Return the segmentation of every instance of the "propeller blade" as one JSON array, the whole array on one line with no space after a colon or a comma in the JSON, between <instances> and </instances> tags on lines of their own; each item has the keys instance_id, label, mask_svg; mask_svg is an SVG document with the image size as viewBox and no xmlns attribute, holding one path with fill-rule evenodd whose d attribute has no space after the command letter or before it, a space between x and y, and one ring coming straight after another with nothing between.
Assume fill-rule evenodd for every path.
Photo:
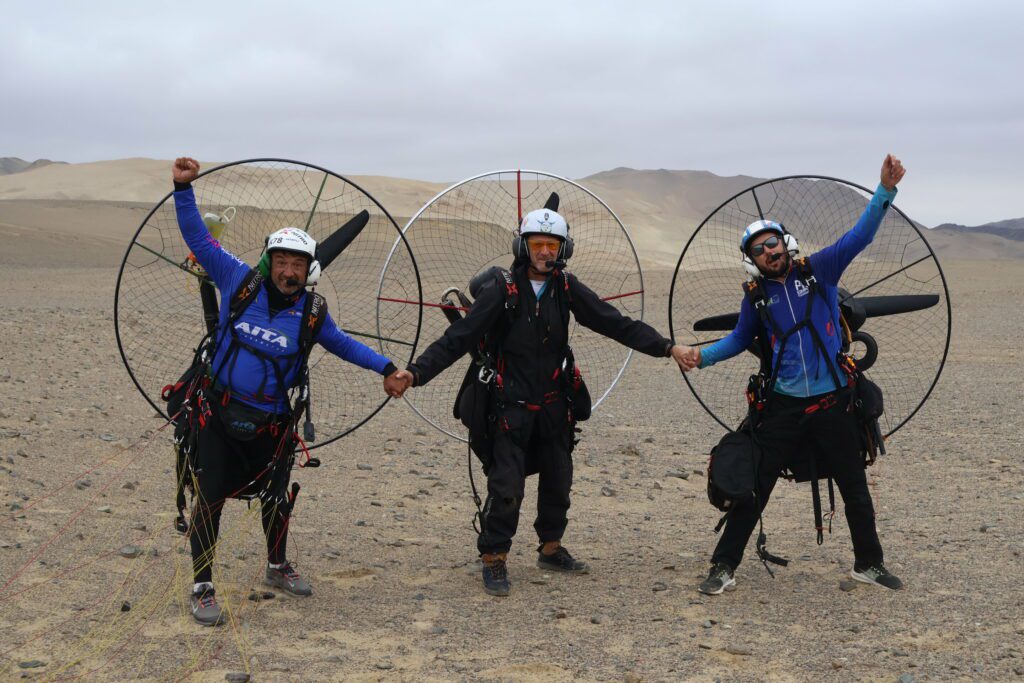
<instances>
[{"instance_id":1,"label":"propeller blade","mask_svg":"<svg viewBox=\"0 0 1024 683\"><path fill-rule=\"evenodd\" d=\"M866 297L859 297L854 300L863 308L866 317L870 318L911 312L926 309L936 305L939 301L939 294L931 295L897 295Z\"/></svg>"},{"instance_id":2,"label":"propeller blade","mask_svg":"<svg viewBox=\"0 0 1024 683\"><path fill-rule=\"evenodd\" d=\"M693 331L730 331L734 329L739 319L739 312L703 318L694 322L693 327Z\"/></svg>"},{"instance_id":3,"label":"propeller blade","mask_svg":"<svg viewBox=\"0 0 1024 683\"><path fill-rule=\"evenodd\" d=\"M319 244L317 248L317 259L324 270L338 257L361 232L369 222L369 214L367 210L362 210Z\"/></svg>"},{"instance_id":4,"label":"propeller blade","mask_svg":"<svg viewBox=\"0 0 1024 683\"><path fill-rule=\"evenodd\" d=\"M549 197L543 208L549 210L557 212L559 206L560 200L559 196L556 192L552 192Z\"/></svg>"}]
</instances>

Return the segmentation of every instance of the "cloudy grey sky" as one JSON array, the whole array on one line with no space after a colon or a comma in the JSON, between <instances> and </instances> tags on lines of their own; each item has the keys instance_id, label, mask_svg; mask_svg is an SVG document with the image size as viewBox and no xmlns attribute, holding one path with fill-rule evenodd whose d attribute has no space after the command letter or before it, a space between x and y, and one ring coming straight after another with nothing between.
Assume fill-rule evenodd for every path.
<instances>
[{"instance_id":1,"label":"cloudy grey sky","mask_svg":"<svg viewBox=\"0 0 1024 683\"><path fill-rule=\"evenodd\" d=\"M1024 3L1018 2L505 2L89 2L20 2L0 1L0 156L86 161L137 156L168 158L181 154L224 161L255 156L282 156L320 164L344 174L379 174L449 182L490 169L523 167L578 177L619 166L701 170L768 177L797 173L833 175L873 187L884 152L898 153L909 169L898 204L928 226L947 221L974 224L1024 215Z\"/></svg>"}]
</instances>

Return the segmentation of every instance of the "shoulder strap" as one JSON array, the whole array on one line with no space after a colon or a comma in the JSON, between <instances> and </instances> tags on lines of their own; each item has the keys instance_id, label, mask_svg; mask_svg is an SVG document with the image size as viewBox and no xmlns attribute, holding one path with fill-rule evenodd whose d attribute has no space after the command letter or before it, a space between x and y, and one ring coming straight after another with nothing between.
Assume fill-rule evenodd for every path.
<instances>
[{"instance_id":1,"label":"shoulder strap","mask_svg":"<svg viewBox=\"0 0 1024 683\"><path fill-rule=\"evenodd\" d=\"M260 286L263 280L263 276L257 268L254 268L249 271L239 287L232 297L229 306L229 320L236 320L255 299L258 294Z\"/></svg>"},{"instance_id":2,"label":"shoulder strap","mask_svg":"<svg viewBox=\"0 0 1024 683\"><path fill-rule=\"evenodd\" d=\"M497 278L499 288L503 289L505 293L505 308L511 312L515 310L519 302L519 295L518 288L510 271L499 267Z\"/></svg>"},{"instance_id":3,"label":"shoulder strap","mask_svg":"<svg viewBox=\"0 0 1024 683\"><path fill-rule=\"evenodd\" d=\"M766 333L770 332L778 336L775 323L769 314L767 296L760 279L745 281L742 286L745 296L753 306L763 324L761 333L757 335L760 352L761 366L761 371L766 377L772 375L772 345Z\"/></svg>"},{"instance_id":4,"label":"shoulder strap","mask_svg":"<svg viewBox=\"0 0 1024 683\"><path fill-rule=\"evenodd\" d=\"M326 298L315 292L308 292L305 301L299 338L300 349L305 349L313 344L324 324L327 314L327 307Z\"/></svg>"}]
</instances>

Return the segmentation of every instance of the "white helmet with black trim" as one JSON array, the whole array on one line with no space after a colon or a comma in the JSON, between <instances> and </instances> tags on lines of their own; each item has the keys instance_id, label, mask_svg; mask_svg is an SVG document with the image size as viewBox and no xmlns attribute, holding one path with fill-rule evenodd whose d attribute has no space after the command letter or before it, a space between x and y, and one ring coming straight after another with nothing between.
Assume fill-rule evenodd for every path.
<instances>
[{"instance_id":1,"label":"white helmet with black trim","mask_svg":"<svg viewBox=\"0 0 1024 683\"><path fill-rule=\"evenodd\" d=\"M309 260L309 268L305 284L311 286L317 284L321 271L321 267L316 257L316 251L317 243L308 233L295 227L285 227L269 235L266 245L267 254L277 251L285 251L305 255Z\"/></svg>"}]
</instances>

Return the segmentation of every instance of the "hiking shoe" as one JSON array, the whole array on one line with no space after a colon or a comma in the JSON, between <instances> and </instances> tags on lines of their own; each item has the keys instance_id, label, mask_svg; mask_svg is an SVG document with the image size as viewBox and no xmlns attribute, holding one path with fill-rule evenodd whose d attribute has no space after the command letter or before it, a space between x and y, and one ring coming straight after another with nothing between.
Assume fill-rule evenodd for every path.
<instances>
[{"instance_id":1,"label":"hiking shoe","mask_svg":"<svg viewBox=\"0 0 1024 683\"><path fill-rule=\"evenodd\" d=\"M190 605L193 618L199 623L205 626L217 626L223 624L225 620L224 615L216 600L214 587L211 587L192 592L190 598Z\"/></svg>"},{"instance_id":2,"label":"hiking shoe","mask_svg":"<svg viewBox=\"0 0 1024 683\"><path fill-rule=\"evenodd\" d=\"M851 573L851 577L855 580L865 583L881 586L894 590L901 589L903 584L900 579L889 572L882 563L877 563L863 568L859 568L855 565Z\"/></svg>"},{"instance_id":3,"label":"hiking shoe","mask_svg":"<svg viewBox=\"0 0 1024 683\"><path fill-rule=\"evenodd\" d=\"M554 553L550 555L546 555L538 549L538 553L537 566L542 569L564 572L583 574L589 573L589 567L585 562L574 559L564 546L559 546Z\"/></svg>"},{"instance_id":4,"label":"hiking shoe","mask_svg":"<svg viewBox=\"0 0 1024 683\"><path fill-rule=\"evenodd\" d=\"M736 584L734 577L734 570L728 565L722 562L713 564L708 576L698 587L699 592L709 595L718 595L726 591L730 591L735 590Z\"/></svg>"},{"instance_id":5,"label":"hiking shoe","mask_svg":"<svg viewBox=\"0 0 1024 683\"><path fill-rule=\"evenodd\" d=\"M503 559L494 559L483 563L482 573L485 592L490 595L502 597L509 595L511 585L508 576L506 561Z\"/></svg>"},{"instance_id":6,"label":"hiking shoe","mask_svg":"<svg viewBox=\"0 0 1024 683\"><path fill-rule=\"evenodd\" d=\"M294 568L290 562L285 562L281 568L267 567L264 582L265 585L280 588L291 595L300 596L308 596L312 595L312 589L311 584L302 577Z\"/></svg>"}]
</instances>

